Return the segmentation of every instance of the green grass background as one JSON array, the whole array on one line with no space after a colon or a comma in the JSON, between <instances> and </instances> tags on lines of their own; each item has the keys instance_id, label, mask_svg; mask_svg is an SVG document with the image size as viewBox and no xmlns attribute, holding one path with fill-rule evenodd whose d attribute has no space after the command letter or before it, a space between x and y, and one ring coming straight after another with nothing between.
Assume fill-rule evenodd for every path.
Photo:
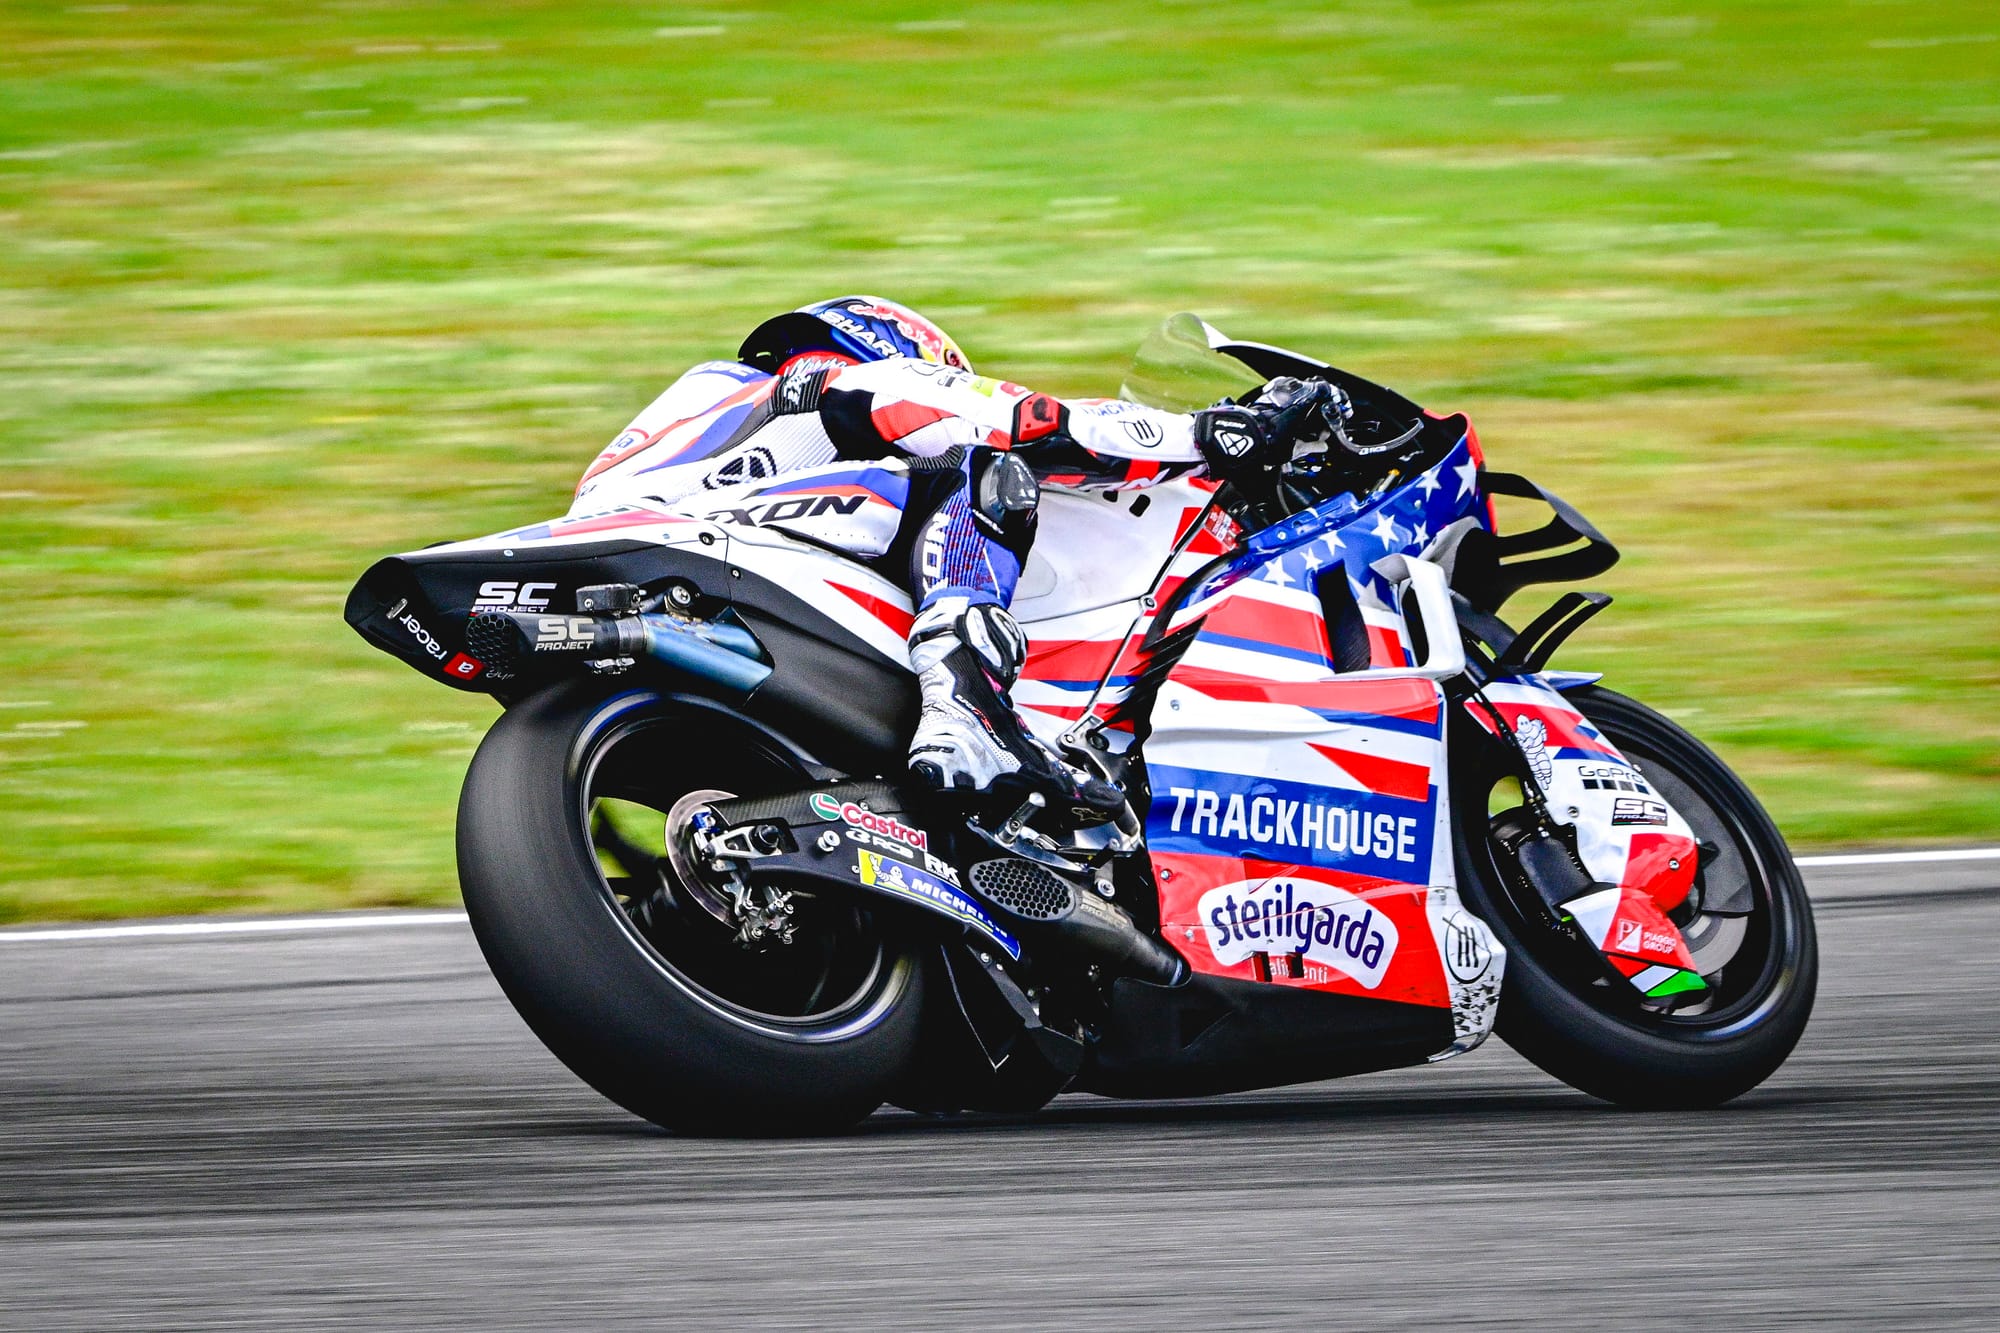
<instances>
[{"instance_id":1,"label":"green grass background","mask_svg":"<svg viewBox=\"0 0 2000 1333\"><path fill-rule=\"evenodd\" d=\"M2000 259L2000 12L1972 3L1823 3L881 4L254 3L4 4L0 33L0 920L448 901L456 782L493 706L431 685L350 635L338 613L350 581L377 555L558 513L582 465L685 363L722 352L769 311L852 289L896 295L943 319L979 364L1052 391L1106 392L1149 325L1187 307L1242 335L1301 346L1478 421L1491 458L1561 489L1624 546L1616 608L1564 654L1686 721L1751 778L1796 843L1989 838L2000 832Z\"/></svg>"}]
</instances>

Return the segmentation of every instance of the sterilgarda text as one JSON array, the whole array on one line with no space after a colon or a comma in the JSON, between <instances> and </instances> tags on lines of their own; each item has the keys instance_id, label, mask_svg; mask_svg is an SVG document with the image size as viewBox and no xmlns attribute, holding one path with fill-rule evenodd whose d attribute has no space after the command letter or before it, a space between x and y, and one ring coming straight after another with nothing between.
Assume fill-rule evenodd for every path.
<instances>
[{"instance_id":1,"label":"sterilgarda text","mask_svg":"<svg viewBox=\"0 0 2000 1333\"><path fill-rule=\"evenodd\" d=\"M1236 838L1263 846L1352 854L1416 864L1424 822L1417 817L1364 810L1267 795L1222 794L1202 788L1171 787L1166 790L1175 802L1169 831L1220 840Z\"/></svg>"},{"instance_id":2,"label":"sterilgarda text","mask_svg":"<svg viewBox=\"0 0 2000 1333\"><path fill-rule=\"evenodd\" d=\"M1370 990L1380 985L1396 952L1399 934L1393 922L1372 904L1339 887L1306 878L1289 878L1256 885L1246 881L1213 889L1199 899L1198 909L1211 951L1223 964L1237 964L1257 953L1293 953L1346 974Z\"/></svg>"}]
</instances>

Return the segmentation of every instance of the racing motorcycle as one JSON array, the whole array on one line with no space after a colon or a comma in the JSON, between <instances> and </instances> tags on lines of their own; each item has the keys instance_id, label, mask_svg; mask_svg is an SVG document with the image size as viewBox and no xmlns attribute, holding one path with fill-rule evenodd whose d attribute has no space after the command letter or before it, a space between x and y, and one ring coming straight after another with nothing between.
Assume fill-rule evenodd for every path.
<instances>
[{"instance_id":1,"label":"racing motorcycle","mask_svg":"<svg viewBox=\"0 0 2000 1333\"><path fill-rule=\"evenodd\" d=\"M1137 491L1049 491L1013 608L1032 645L1013 699L1032 727L1070 761L1128 793L1113 821L1031 800L1004 809L947 802L909 780L905 750L918 702L904 647L912 603L894 577L812 536L812 519L877 502L849 465L713 494L699 512L628 504L386 558L359 579L345 617L366 640L441 682L505 705L470 765L459 808L456 852L469 919L495 976L533 1031L582 1079L635 1114L683 1132L778 1132L839 1128L890 1102L919 1111L1032 1110L1064 1090L1147 1098L1217 1094L1438 1061L1475 1048L1493 1031L1552 1076L1596 1097L1642 1109L1714 1106L1755 1087L1784 1061L1806 1025L1818 976L1814 928L1800 878L1778 830L1746 786L1702 744L1658 712L1549 661L1609 597L1570 590L1517 629L1500 609L1525 587L1600 575L1618 552L1579 512L1539 484L1488 467L1472 426L1328 364L1175 315L1145 342L1120 397L1184 411L1285 375L1333 380L1356 406L1346 439L1304 453L1264 483L1182 478ZM1540 525L1503 531L1494 498L1531 505Z\"/></svg>"}]
</instances>

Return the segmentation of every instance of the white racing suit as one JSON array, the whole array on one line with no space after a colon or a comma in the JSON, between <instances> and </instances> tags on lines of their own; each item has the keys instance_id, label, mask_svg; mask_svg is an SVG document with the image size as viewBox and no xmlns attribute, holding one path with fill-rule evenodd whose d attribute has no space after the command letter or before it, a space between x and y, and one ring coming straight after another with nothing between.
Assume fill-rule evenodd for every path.
<instances>
[{"instance_id":1,"label":"white racing suit","mask_svg":"<svg viewBox=\"0 0 2000 1333\"><path fill-rule=\"evenodd\" d=\"M638 502L661 504L692 515L777 527L906 569L917 615L910 633L911 661L924 691L924 714L912 751L913 767L931 761L937 785L982 788L1028 761L1053 760L1012 716L989 717L959 647L973 651L1000 702L1021 667L1026 642L1005 612L1034 537L1039 484L1119 490L1140 487L1203 467L1190 418L1113 399L1061 401L1019 385L908 357L842 366L807 355L773 376L733 361L696 365L640 414L596 459L579 485L572 515ZM786 497L810 489L811 501Z\"/></svg>"}]
</instances>

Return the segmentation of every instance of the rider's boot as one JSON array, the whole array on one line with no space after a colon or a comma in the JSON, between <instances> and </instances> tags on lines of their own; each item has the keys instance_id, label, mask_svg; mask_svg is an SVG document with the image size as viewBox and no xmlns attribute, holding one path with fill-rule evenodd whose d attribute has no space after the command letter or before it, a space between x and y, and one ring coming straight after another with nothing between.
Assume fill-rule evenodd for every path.
<instances>
[{"instance_id":1,"label":"rider's boot","mask_svg":"<svg viewBox=\"0 0 2000 1333\"><path fill-rule=\"evenodd\" d=\"M1069 767L1026 728L1006 695L1025 662L1026 638L1007 610L992 603L971 604L964 596L944 596L925 608L914 621L909 635L910 661L919 678L923 710L909 750L911 771L933 788L979 795L990 793L1021 802L1034 792L1082 822L1102 822L1123 807L1123 795L1112 785Z\"/></svg>"}]
</instances>

